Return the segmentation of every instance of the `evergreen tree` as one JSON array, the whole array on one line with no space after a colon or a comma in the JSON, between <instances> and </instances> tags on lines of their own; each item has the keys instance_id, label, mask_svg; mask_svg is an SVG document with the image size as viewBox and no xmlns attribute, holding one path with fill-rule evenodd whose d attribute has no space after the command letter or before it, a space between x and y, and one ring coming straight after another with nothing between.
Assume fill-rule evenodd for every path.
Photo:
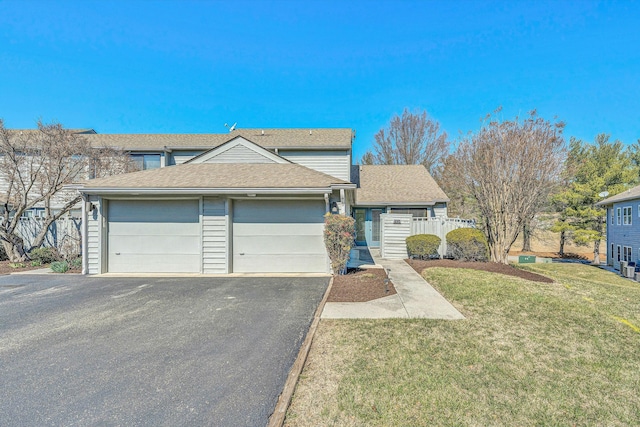
<instances>
[{"instance_id":1,"label":"evergreen tree","mask_svg":"<svg viewBox=\"0 0 640 427\"><path fill-rule=\"evenodd\" d=\"M609 135L599 134L592 145L572 137L564 172L568 177L568 184L565 190L553 195L552 202L560 214L551 231L560 232L560 251L564 252L564 245L569 239L578 245L594 244L594 263L599 263L599 247L605 231L606 223L606 209L594 205L602 199L601 194L606 191L610 197L637 184L640 172L640 163L636 159L632 150L619 141L609 142Z\"/></svg>"}]
</instances>

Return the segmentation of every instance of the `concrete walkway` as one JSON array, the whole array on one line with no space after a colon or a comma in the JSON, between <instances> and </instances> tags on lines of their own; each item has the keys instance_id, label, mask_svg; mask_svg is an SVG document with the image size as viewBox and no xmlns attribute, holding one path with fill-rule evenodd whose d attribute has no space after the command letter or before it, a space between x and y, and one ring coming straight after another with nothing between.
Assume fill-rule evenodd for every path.
<instances>
[{"instance_id":1,"label":"concrete walkway","mask_svg":"<svg viewBox=\"0 0 640 427\"><path fill-rule=\"evenodd\" d=\"M375 249L369 249L376 265L383 267L389 271L390 278L396 288L397 294L372 301L360 303L348 303L326 302L321 318L334 319L418 318L441 319L464 319L463 315L458 311L441 295L403 260L385 259L380 258L380 251Z\"/></svg>"}]
</instances>

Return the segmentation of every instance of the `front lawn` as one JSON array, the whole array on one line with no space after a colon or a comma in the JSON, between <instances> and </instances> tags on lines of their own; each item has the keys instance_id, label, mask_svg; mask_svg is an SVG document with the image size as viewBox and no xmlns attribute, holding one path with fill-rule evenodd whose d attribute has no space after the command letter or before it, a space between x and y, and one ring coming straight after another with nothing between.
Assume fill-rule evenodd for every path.
<instances>
[{"instance_id":1,"label":"front lawn","mask_svg":"<svg viewBox=\"0 0 640 427\"><path fill-rule=\"evenodd\" d=\"M638 425L640 418L640 285L594 267L576 264L536 264L526 268L556 279L556 283L539 283L493 273L464 269L430 268L424 271L426 279L442 292L468 319L459 321L410 320L322 320L287 416L286 426L325 425L346 426L519 425Z\"/></svg>"}]
</instances>

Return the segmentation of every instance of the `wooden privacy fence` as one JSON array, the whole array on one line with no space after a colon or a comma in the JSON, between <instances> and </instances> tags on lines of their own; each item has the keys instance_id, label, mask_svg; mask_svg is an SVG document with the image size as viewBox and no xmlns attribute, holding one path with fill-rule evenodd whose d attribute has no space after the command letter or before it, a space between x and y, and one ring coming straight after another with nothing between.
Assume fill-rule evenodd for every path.
<instances>
[{"instance_id":1,"label":"wooden privacy fence","mask_svg":"<svg viewBox=\"0 0 640 427\"><path fill-rule=\"evenodd\" d=\"M380 247L382 258L393 258L402 259L407 257L406 238L412 235L423 234L432 234L441 238L441 243L438 251L441 256L445 256L447 252L446 239L446 234L451 231L460 228L475 228L475 221L456 218L436 217L414 217L409 214L381 214L381 238Z\"/></svg>"}]
</instances>

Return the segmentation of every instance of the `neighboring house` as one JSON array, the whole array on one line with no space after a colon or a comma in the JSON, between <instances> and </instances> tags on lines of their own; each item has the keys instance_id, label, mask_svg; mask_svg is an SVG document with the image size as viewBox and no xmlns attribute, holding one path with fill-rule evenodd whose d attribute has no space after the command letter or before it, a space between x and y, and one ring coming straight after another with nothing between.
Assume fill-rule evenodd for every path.
<instances>
[{"instance_id":1,"label":"neighboring house","mask_svg":"<svg viewBox=\"0 0 640 427\"><path fill-rule=\"evenodd\" d=\"M301 272L330 273L330 266L323 240L324 216L328 211L355 216L358 229L358 244L379 245L380 214L388 212L410 213L416 216L445 216L448 199L423 166L351 166L352 129L243 129L227 134L191 135L87 135L92 144L113 146L130 151L133 156L141 156L143 171L86 181L73 186L83 194L84 272L89 274L146 272L218 274L235 273Z\"/></svg>"},{"instance_id":2,"label":"neighboring house","mask_svg":"<svg viewBox=\"0 0 640 427\"><path fill-rule=\"evenodd\" d=\"M634 262L638 263L640 259L640 186L635 187L601 201L595 205L607 208L607 225L606 229L607 251L607 265L614 267L616 269L620 269L620 261Z\"/></svg>"}]
</instances>

